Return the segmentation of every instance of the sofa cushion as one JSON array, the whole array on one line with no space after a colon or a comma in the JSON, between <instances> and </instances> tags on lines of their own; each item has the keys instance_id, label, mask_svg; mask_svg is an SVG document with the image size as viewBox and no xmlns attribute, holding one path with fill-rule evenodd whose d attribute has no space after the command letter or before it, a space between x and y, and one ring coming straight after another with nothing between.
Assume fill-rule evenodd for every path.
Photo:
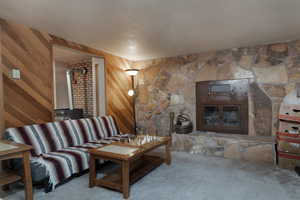
<instances>
[{"instance_id":1,"label":"sofa cushion","mask_svg":"<svg viewBox=\"0 0 300 200\"><path fill-rule=\"evenodd\" d=\"M98 117L96 118L100 124L103 128L104 136L104 138L110 137L115 135L119 135L120 133L115 121L115 119L111 116L101 116L103 117Z\"/></svg>"},{"instance_id":2,"label":"sofa cushion","mask_svg":"<svg viewBox=\"0 0 300 200\"><path fill-rule=\"evenodd\" d=\"M71 147L67 147L69 148L64 148L58 151L45 154L43 154L39 157L39 161L42 165L46 167L48 173L49 179L50 182L53 188L59 183L75 174L82 172L84 170L88 169L89 165L88 164L88 159L89 161L87 149L81 148Z\"/></svg>"},{"instance_id":3,"label":"sofa cushion","mask_svg":"<svg viewBox=\"0 0 300 200\"><path fill-rule=\"evenodd\" d=\"M46 153L53 151L55 151L64 147L62 142L59 141L60 137L57 137L61 135L54 123L45 123L47 124L31 125L15 128L10 128L6 130L5 137L13 141L18 143L27 144L33 146L33 150L31 152L32 156L37 156L41 154Z\"/></svg>"},{"instance_id":4,"label":"sofa cushion","mask_svg":"<svg viewBox=\"0 0 300 200\"><path fill-rule=\"evenodd\" d=\"M79 127L81 132L81 136L83 143L88 143L86 142L94 141L100 139L104 136L103 132L101 132L98 128L94 118L90 119L86 118L85 119L73 120L73 122L77 124Z\"/></svg>"},{"instance_id":5,"label":"sofa cushion","mask_svg":"<svg viewBox=\"0 0 300 200\"><path fill-rule=\"evenodd\" d=\"M66 147L83 144L84 142L80 127L79 126L77 122L77 120L67 120L63 121L59 121L58 123L61 131L62 140L63 138L64 147Z\"/></svg>"}]
</instances>

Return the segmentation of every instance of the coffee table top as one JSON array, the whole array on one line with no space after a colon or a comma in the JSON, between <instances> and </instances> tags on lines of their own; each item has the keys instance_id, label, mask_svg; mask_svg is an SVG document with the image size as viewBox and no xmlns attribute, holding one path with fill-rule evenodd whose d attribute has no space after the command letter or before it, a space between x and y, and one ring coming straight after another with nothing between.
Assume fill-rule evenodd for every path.
<instances>
[{"instance_id":1,"label":"coffee table top","mask_svg":"<svg viewBox=\"0 0 300 200\"><path fill-rule=\"evenodd\" d=\"M171 140L171 137L167 136L163 137L164 136L152 136L140 135L135 138L125 142L114 142L103 147L91 149L90 148L89 153L93 155L98 156L105 158L120 160L132 160L143 155L148 152L163 145L167 145Z\"/></svg>"}]
</instances>

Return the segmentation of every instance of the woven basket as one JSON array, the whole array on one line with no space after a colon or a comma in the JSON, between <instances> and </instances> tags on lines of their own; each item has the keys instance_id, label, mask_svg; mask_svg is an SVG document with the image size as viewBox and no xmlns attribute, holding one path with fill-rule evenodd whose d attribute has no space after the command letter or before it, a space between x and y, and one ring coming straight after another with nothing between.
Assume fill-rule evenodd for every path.
<instances>
[{"instance_id":1,"label":"woven basket","mask_svg":"<svg viewBox=\"0 0 300 200\"><path fill-rule=\"evenodd\" d=\"M177 118L175 126L175 132L179 134L188 134L192 132L193 130L193 124L191 120L190 119L189 115L185 114L180 114L182 115L178 115Z\"/></svg>"}]
</instances>

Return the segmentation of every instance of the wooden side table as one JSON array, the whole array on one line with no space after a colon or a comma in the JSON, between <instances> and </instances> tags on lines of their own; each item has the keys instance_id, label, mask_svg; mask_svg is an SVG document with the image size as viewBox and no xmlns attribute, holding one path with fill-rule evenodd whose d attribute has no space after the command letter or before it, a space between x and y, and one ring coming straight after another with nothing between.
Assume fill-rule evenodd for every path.
<instances>
[{"instance_id":1,"label":"wooden side table","mask_svg":"<svg viewBox=\"0 0 300 200\"><path fill-rule=\"evenodd\" d=\"M31 176L30 163L30 151L32 147L28 145L22 144L13 143L8 141L0 140L0 143L2 143L14 146L15 148L10 149L6 150L0 150L0 161L1 161L18 158L22 158L23 160L23 164L24 174L23 181L25 185L25 192L26 200L33 200L32 180ZM12 172L7 172L5 171L0 174L0 186L6 185L17 181L22 180L22 177Z\"/></svg>"}]
</instances>

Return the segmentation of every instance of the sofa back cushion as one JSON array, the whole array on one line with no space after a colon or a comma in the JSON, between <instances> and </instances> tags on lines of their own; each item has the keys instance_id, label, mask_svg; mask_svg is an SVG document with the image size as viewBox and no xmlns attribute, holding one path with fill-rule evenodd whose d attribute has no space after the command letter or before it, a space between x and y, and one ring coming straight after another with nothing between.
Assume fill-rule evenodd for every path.
<instances>
[{"instance_id":1,"label":"sofa back cushion","mask_svg":"<svg viewBox=\"0 0 300 200\"><path fill-rule=\"evenodd\" d=\"M101 117L87 118L76 120L72 120L72 122L78 131L80 140L80 144L81 144L97 140L99 140L119 134L119 131L114 119L112 116L103 116Z\"/></svg>"},{"instance_id":2,"label":"sofa back cushion","mask_svg":"<svg viewBox=\"0 0 300 200\"><path fill-rule=\"evenodd\" d=\"M72 146L81 145L85 143L102 139L113 136L119 134L119 132L116 124L115 121L112 116L103 116L101 117L90 118L86 118L75 120L63 121L60 123L64 124L66 124L68 130L73 129L69 132L71 133L73 130L72 136L73 136L72 140L73 142L68 143L67 146ZM68 131L63 131L64 134L68 133Z\"/></svg>"},{"instance_id":3,"label":"sofa back cushion","mask_svg":"<svg viewBox=\"0 0 300 200\"><path fill-rule=\"evenodd\" d=\"M32 155L34 156L59 150L67 147L81 145L85 143L106 138L109 137L120 134L118 128L114 119L112 116L104 116L88 119L88 118L76 120L69 120L53 122L50 123L30 125L16 128L10 128L6 130L6 137L18 143L27 144L33 146Z\"/></svg>"},{"instance_id":4,"label":"sofa back cushion","mask_svg":"<svg viewBox=\"0 0 300 200\"><path fill-rule=\"evenodd\" d=\"M55 123L46 123L44 124L39 124L31 125L15 128L11 128L7 129L5 134L7 138L15 142L20 143L27 144L33 146L33 150L31 152L33 156L35 156L57 150L63 148L63 144L62 143L59 139L58 135L62 135L61 134L58 127L57 127Z\"/></svg>"},{"instance_id":5,"label":"sofa back cushion","mask_svg":"<svg viewBox=\"0 0 300 200\"><path fill-rule=\"evenodd\" d=\"M83 141L83 143L99 140L104 138L105 137L104 132L103 128L102 130L103 125L98 122L97 118L93 118L89 119L90 118L86 118L84 119L75 120L79 127L80 127L81 133L81 137Z\"/></svg>"},{"instance_id":6,"label":"sofa back cushion","mask_svg":"<svg viewBox=\"0 0 300 200\"><path fill-rule=\"evenodd\" d=\"M98 120L100 125L103 127L103 133L105 138L108 137L109 137L120 134L120 133L115 120L112 116L104 116L100 117L97 117L97 121Z\"/></svg>"},{"instance_id":7,"label":"sofa back cushion","mask_svg":"<svg viewBox=\"0 0 300 200\"><path fill-rule=\"evenodd\" d=\"M66 120L62 121L54 122L56 123L58 128L59 128L60 135L62 139L62 143L64 148L83 144L83 142L81 130L77 122L77 120Z\"/></svg>"}]
</instances>

